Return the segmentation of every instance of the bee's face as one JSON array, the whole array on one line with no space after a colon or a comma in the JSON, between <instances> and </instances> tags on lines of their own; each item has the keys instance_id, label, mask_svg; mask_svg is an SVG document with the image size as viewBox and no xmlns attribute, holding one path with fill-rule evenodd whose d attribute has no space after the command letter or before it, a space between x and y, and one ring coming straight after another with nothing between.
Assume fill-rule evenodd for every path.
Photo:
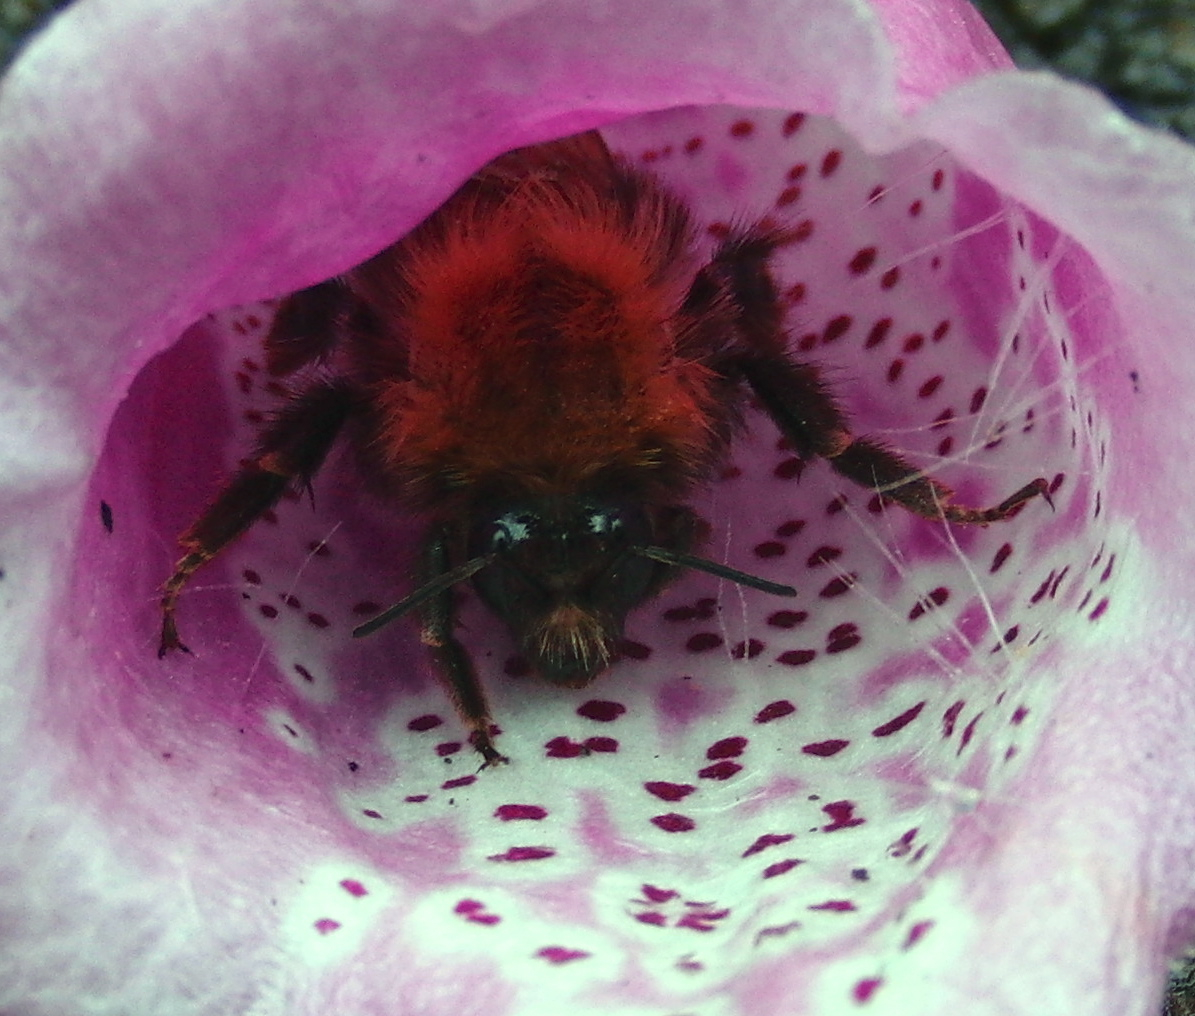
<instances>
[{"instance_id":1,"label":"bee's face","mask_svg":"<svg viewBox=\"0 0 1195 1016\"><path fill-rule=\"evenodd\" d=\"M581 498L533 502L508 506L474 526L470 539L470 555L495 554L494 562L474 576L474 586L487 605L504 619L537 672L548 682L567 687L582 687L608 666L622 636L625 615L654 590L663 566L630 552L630 547L651 542L650 525L642 508Z\"/></svg>"}]
</instances>

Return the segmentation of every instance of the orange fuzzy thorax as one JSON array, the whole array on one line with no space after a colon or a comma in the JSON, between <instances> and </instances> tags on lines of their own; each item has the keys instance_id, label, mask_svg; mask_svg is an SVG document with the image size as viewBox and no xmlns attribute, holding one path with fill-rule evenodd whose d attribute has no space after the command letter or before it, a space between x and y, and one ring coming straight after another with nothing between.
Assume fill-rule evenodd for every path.
<instances>
[{"instance_id":1,"label":"orange fuzzy thorax","mask_svg":"<svg viewBox=\"0 0 1195 1016\"><path fill-rule=\"evenodd\" d=\"M663 264L661 226L651 201L628 222L611 205L583 192L566 196L530 182L496 209L464 209L407 241L400 326L407 339L409 379L387 381L381 394L386 460L414 476L436 478L456 489L476 484L513 484L533 494L575 494L602 476L639 471L690 477L706 457L711 443L709 369L677 357L676 313L692 274L691 264Z\"/></svg>"}]
</instances>

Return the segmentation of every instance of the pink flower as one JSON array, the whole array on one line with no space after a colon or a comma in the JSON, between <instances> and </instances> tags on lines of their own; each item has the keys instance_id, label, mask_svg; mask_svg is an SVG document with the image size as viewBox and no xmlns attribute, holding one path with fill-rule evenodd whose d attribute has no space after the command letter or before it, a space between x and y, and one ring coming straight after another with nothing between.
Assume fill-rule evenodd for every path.
<instances>
[{"instance_id":1,"label":"pink flower","mask_svg":"<svg viewBox=\"0 0 1195 1016\"><path fill-rule=\"evenodd\" d=\"M1168 958L1191 937L1195 770L1189 526L1195 358L1184 354L1195 252L1195 162L1186 146L1128 123L1087 89L1013 71L973 11L957 2L489 2L301 4L284 0L81 0L23 54L0 86L0 464L5 806L0 823L0 1011L201 1014L715 1013L1126 1014L1153 1012ZM817 462L798 468L763 417L740 439L733 469L699 505L714 524L713 555L801 589L794 604L690 574L634 617L627 660L584 692L560 692L508 673L509 640L480 608L467 607L465 635L485 672L512 765L480 774L409 624L354 643L347 634L368 608L403 594L417 528L359 496L348 458L332 461L308 504L287 502L189 587L179 617L195 658L156 659L157 589L177 556L173 543L251 440L253 416L272 404L256 358L268 300L349 268L404 233L485 161L505 149L597 126L628 156L652 164L711 223L767 212L809 225L781 264L795 343L827 367L861 431L885 435L976 503L998 499L1038 474L1052 478L1055 511L1039 502L988 530L950 529L877 506Z\"/></svg>"}]
</instances>

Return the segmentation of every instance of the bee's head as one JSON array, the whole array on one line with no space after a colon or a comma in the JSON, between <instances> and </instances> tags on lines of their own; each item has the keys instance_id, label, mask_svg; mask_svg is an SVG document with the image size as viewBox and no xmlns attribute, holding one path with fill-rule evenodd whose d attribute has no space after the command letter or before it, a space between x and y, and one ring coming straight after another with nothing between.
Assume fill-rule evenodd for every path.
<instances>
[{"instance_id":1,"label":"bee's head","mask_svg":"<svg viewBox=\"0 0 1195 1016\"><path fill-rule=\"evenodd\" d=\"M690 538L656 531L647 507L632 502L588 496L532 498L475 511L468 533L465 562L434 576L400 602L354 630L354 636L363 637L470 578L484 603L505 621L535 670L550 684L581 688L609 666L623 635L626 613L657 592L679 568L691 568L776 595L795 596L796 590L687 553Z\"/></svg>"},{"instance_id":2,"label":"bee's head","mask_svg":"<svg viewBox=\"0 0 1195 1016\"><path fill-rule=\"evenodd\" d=\"M622 636L626 613L658 589L669 567L637 553L635 549L649 545L654 534L643 507L589 498L555 498L510 505L476 523L469 537L469 557L489 557L492 562L473 576L473 583L484 602L504 619L537 672L548 682L568 687L583 687L608 666Z\"/></svg>"}]
</instances>

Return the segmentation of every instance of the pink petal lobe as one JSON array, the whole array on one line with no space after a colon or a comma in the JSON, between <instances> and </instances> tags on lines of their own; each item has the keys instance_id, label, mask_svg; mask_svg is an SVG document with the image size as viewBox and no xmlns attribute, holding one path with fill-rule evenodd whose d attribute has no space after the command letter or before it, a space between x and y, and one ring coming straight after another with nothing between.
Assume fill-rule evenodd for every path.
<instances>
[{"instance_id":1,"label":"pink petal lobe","mask_svg":"<svg viewBox=\"0 0 1195 1016\"><path fill-rule=\"evenodd\" d=\"M1195 359L1189 356L1195 162L1188 149L1127 123L1092 94L1045 77L1012 73L986 25L961 1L493 2L303 4L292 0L81 0L25 52L0 85L0 590L1 762L9 775L0 832L0 1011L75 1012L84 998L115 1012L310 1014L794 1013L1147 1014L1167 957L1191 934L1195 799L1190 466ZM796 240L776 258L795 349L827 366L858 427L907 450L973 500L997 499L1039 474L1053 491L1006 523L967 529L913 519L790 450L758 413L700 505L728 562L800 586L793 604L689 573L634 617L620 664L589 691L570 698L531 680L494 620L468 596L461 628L493 695L510 766L481 772L411 625L353 642L350 630L404 590L421 527L362 498L350 455L334 455L308 502L289 498L189 587L181 610L194 657L155 658L158 588L176 557L174 543L279 401L259 357L275 298L359 263L417 223L477 167L502 150L590 128L691 199L710 240L746 215L791 218Z\"/></svg>"}]
</instances>

